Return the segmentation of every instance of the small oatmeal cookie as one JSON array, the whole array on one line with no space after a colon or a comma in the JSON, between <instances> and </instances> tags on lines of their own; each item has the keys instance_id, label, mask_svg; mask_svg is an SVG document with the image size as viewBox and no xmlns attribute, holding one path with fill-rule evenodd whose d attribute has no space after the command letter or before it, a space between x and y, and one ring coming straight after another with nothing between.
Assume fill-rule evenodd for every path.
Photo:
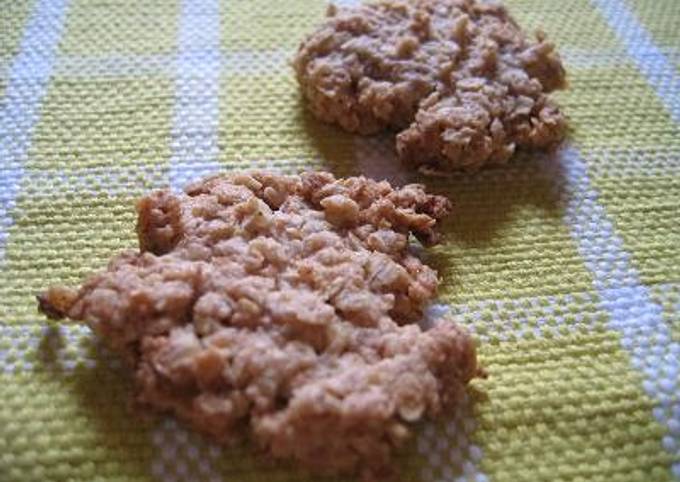
<instances>
[{"instance_id":1,"label":"small oatmeal cookie","mask_svg":"<svg viewBox=\"0 0 680 482\"><path fill-rule=\"evenodd\" d=\"M320 120L337 124L351 132L371 134L387 129L400 131L396 139L398 155L409 165L427 170L444 171L457 168L476 169L484 165L505 163L517 148L544 148L557 144L565 134L565 120L555 103L545 93L565 87L565 71L553 45L538 31L535 43L528 40L503 6L481 0L381 0L354 8L329 7L327 20L302 43L294 61L297 78L310 109Z\"/></svg>"},{"instance_id":2,"label":"small oatmeal cookie","mask_svg":"<svg viewBox=\"0 0 680 482\"><path fill-rule=\"evenodd\" d=\"M438 280L435 271L421 262L408 246L411 234L427 245L437 243L436 224L451 210L447 198L427 194L421 185L412 184L399 189L361 177L338 180L328 173L307 173L295 177L255 172L215 176L189 186L181 195L159 190L137 203L140 252L125 252L112 260L107 270L88 279L79 290L54 286L38 297L40 310L52 318L66 317L84 321L133 367L138 401L158 410L170 412L222 441L244 432L273 457L292 459L318 474L359 473L370 479L390 472L390 454L408 438L410 424L456 406L468 381L481 373L476 364L474 344L468 334L448 319L439 319L425 332L417 323L426 305L435 297Z\"/></svg>"}]
</instances>

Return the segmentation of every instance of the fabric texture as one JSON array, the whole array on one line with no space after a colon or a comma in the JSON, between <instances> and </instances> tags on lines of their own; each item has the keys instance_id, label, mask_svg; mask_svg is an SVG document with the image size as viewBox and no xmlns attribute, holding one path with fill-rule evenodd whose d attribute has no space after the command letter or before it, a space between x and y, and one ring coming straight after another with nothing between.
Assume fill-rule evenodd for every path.
<instances>
[{"instance_id":1,"label":"fabric texture","mask_svg":"<svg viewBox=\"0 0 680 482\"><path fill-rule=\"evenodd\" d=\"M130 386L124 367L83 326L48 324L36 311L34 294L52 284L76 284L122 249L136 246L134 198L156 187L180 188L188 181L222 169L265 168L287 172L323 168L341 176L360 173L397 182L419 181L452 198L457 208L445 228L446 242L426 255L442 276L439 310L449 310L475 334L489 379L473 382L464 410L419 427L410 447L400 455L401 481L680 481L680 228L680 3L676 0L506 0L513 15L528 32L541 27L557 44L567 66L570 88L557 96L570 121L570 139L556 154L516 156L506 167L444 178L423 178L398 166L390 136L361 138L315 122L304 108L288 62L301 39L323 17L324 1L214 0L26 0L0 3L0 481L276 481L315 480L288 466L272 464L248 447L222 448L170 418L151 417L129 410Z\"/></svg>"}]
</instances>

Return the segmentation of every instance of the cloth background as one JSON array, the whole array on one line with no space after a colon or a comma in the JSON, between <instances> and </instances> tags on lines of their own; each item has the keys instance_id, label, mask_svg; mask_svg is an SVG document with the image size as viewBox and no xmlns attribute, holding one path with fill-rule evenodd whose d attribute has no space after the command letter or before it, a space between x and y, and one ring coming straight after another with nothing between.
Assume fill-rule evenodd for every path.
<instances>
[{"instance_id":1,"label":"cloth background","mask_svg":"<svg viewBox=\"0 0 680 482\"><path fill-rule=\"evenodd\" d=\"M398 167L390 137L360 138L314 122L304 111L288 61L302 37L320 20L326 5L313 0L144 0L0 0L0 481L287 481L307 479L289 467L268 465L246 448L222 449L169 418L146 418L128 409L130 383L120 363L81 326L49 326L36 311L34 294L51 284L76 284L121 249L135 246L133 200L144 192L169 185L177 189L190 180L218 170L263 167L290 172L321 167L342 175L362 173L400 183L418 179L455 200L456 213L446 225L447 241L427 254L442 276L441 300L476 336L488 380L475 382L463 411L419 427L410 447L400 455L401 481L655 481L680 479L680 47L680 0L508 0L512 13L526 29L544 28L565 57L571 88L557 96L571 123L570 140L554 155L519 155L507 167L442 179L422 179Z\"/></svg>"}]
</instances>

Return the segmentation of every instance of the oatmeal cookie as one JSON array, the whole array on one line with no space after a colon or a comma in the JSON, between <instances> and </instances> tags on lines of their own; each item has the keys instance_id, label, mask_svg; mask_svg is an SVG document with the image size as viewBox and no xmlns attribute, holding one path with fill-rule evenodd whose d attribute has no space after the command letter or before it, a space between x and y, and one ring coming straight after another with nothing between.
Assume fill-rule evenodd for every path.
<instances>
[{"instance_id":1,"label":"oatmeal cookie","mask_svg":"<svg viewBox=\"0 0 680 482\"><path fill-rule=\"evenodd\" d=\"M436 224L451 210L447 198L427 194L421 185L412 184L399 189L361 177L338 180L326 172L287 176L256 172L215 176L190 186L180 195L161 190L141 199L137 204L140 252L125 252L112 260L107 270L88 279L79 290L54 286L38 297L40 309L50 317L83 320L133 367L138 402L162 411L172 412L195 427L223 441L244 432L273 457L291 459L319 474L360 473L369 479L389 472L391 453L409 436L409 424L455 406L470 378L480 374L471 337L449 319L439 319L425 332L417 323L426 305L435 297L438 280L435 271L422 263L409 247L411 234L427 245L437 243Z\"/></svg>"},{"instance_id":2,"label":"oatmeal cookie","mask_svg":"<svg viewBox=\"0 0 680 482\"><path fill-rule=\"evenodd\" d=\"M409 165L427 170L442 171L459 168L476 169L484 165L505 163L517 148L547 148L559 142L565 133L565 120L557 105L545 94L565 86L565 71L553 45L538 31L535 43L528 40L503 6L480 0L383 0L353 8L329 7L327 20L301 44L294 63L299 84L313 114L322 121L338 124L347 131L363 134L373 134L385 129L400 131L396 139L398 155Z\"/></svg>"}]
</instances>

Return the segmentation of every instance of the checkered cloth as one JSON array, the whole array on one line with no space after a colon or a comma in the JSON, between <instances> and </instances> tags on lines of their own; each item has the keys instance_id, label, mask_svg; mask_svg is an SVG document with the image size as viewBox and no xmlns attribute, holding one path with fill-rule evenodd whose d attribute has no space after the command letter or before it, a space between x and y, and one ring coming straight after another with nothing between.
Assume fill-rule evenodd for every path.
<instances>
[{"instance_id":1,"label":"checkered cloth","mask_svg":"<svg viewBox=\"0 0 680 482\"><path fill-rule=\"evenodd\" d=\"M448 241L428 254L428 261L441 271L441 302L475 333L489 380L475 382L463 410L442 421L419 426L412 445L399 457L404 481L650 481L680 479L680 19L679 0L509 0L512 12L525 29L543 28L558 45L567 63L571 87L557 96L571 123L570 141L554 156L520 155L507 167L443 179L422 179L398 167L389 137L360 138L314 122L304 110L288 62L301 38L322 18L324 4L310 0L109 0L0 0L0 481L294 481L304 477L290 468L270 464L247 448L221 448L168 418L145 418L128 409L130 386L124 367L81 326L50 326L36 313L35 293L52 284L76 284L122 249L135 246L133 199L148 190L169 185L177 189L189 180L220 170L253 167L293 172L321 167L342 175L364 173L401 183L417 179L452 198L458 210L446 227Z\"/></svg>"}]
</instances>

